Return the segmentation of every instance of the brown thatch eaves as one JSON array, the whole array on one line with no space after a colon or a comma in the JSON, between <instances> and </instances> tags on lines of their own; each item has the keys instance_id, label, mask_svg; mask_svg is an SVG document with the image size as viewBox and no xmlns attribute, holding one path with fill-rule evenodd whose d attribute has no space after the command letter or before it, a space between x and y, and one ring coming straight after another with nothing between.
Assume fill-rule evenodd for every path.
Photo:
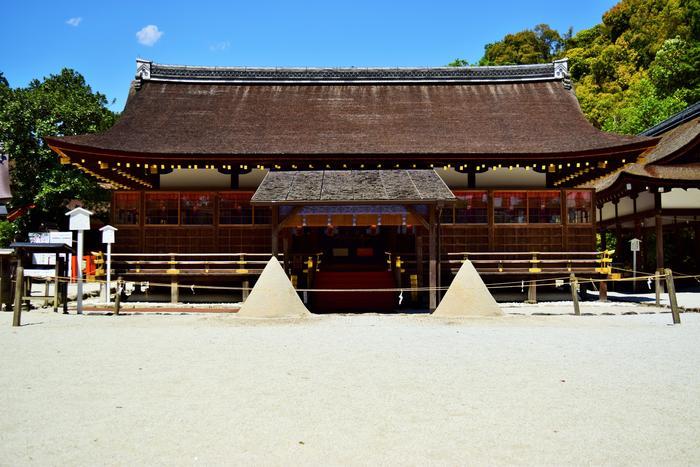
<instances>
[{"instance_id":1,"label":"brown thatch eaves","mask_svg":"<svg viewBox=\"0 0 700 467\"><path fill-rule=\"evenodd\" d=\"M371 202L376 203L424 203L454 201L455 196L440 177L432 170L327 170L323 171L302 171L268 172L250 201L255 204L334 204Z\"/></svg>"},{"instance_id":2,"label":"brown thatch eaves","mask_svg":"<svg viewBox=\"0 0 700 467\"><path fill-rule=\"evenodd\" d=\"M618 171L587 184L585 186L595 188L599 194L607 190L613 190L621 184L632 179L643 182L647 180L653 183L670 185L680 182L700 182L700 118L696 118L681 125L665 133L655 148L648 152L640 162L629 164Z\"/></svg>"},{"instance_id":3,"label":"brown thatch eaves","mask_svg":"<svg viewBox=\"0 0 700 467\"><path fill-rule=\"evenodd\" d=\"M536 78L466 82L449 80L348 82L297 83L190 81L143 79L133 88L122 116L112 128L101 134L46 139L53 147L82 153L153 156L163 158L211 159L222 156L260 157L281 156L320 160L331 157L378 155L410 160L420 156L491 157L546 157L556 155L577 156L638 150L653 146L656 140L652 138L605 133L596 129L584 118L574 94L561 79Z\"/></svg>"}]
</instances>

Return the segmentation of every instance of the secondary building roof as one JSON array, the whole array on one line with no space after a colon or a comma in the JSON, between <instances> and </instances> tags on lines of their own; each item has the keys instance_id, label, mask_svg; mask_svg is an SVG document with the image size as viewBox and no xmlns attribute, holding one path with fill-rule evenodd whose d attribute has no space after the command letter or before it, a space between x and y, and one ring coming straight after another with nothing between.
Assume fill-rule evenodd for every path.
<instances>
[{"instance_id":1,"label":"secondary building roof","mask_svg":"<svg viewBox=\"0 0 700 467\"><path fill-rule=\"evenodd\" d=\"M396 203L401 204L427 204L444 201L455 201L454 195L439 176L432 170L327 170L323 171L300 171L268 172L250 201L255 204L284 204L288 205L301 204L361 204L365 203L382 204Z\"/></svg>"},{"instance_id":2,"label":"secondary building roof","mask_svg":"<svg viewBox=\"0 0 700 467\"><path fill-rule=\"evenodd\" d=\"M634 185L637 190L644 189L648 186L661 186L669 188L677 188L700 187L700 117L696 114L699 108L697 104L671 117L648 131L658 128L663 128L662 137L657 146L648 152L638 161L626 165L616 172L592 181L586 186L594 187L598 193L598 204L618 197L628 195L627 183ZM695 114L689 112L695 108Z\"/></svg>"}]
</instances>

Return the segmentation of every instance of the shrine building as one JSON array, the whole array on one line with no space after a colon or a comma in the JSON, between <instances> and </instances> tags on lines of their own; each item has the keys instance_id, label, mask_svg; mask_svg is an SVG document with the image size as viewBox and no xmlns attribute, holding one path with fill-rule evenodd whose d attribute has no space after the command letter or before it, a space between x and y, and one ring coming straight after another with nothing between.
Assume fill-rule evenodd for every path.
<instances>
[{"instance_id":1,"label":"shrine building","mask_svg":"<svg viewBox=\"0 0 700 467\"><path fill-rule=\"evenodd\" d=\"M112 190L112 224L119 229L113 251L135 255L279 254L297 285L310 288L346 284L398 287L434 287L451 281L450 256L464 253L525 254L531 252L570 254L595 251L597 222L595 182L632 164L657 144L659 137L615 135L595 129L583 116L571 84L566 60L537 65L440 68L264 68L175 66L139 60L123 114L111 129L99 134L45 138L64 163L76 166ZM437 299L431 292L428 305L433 309Z\"/></svg>"}]
</instances>

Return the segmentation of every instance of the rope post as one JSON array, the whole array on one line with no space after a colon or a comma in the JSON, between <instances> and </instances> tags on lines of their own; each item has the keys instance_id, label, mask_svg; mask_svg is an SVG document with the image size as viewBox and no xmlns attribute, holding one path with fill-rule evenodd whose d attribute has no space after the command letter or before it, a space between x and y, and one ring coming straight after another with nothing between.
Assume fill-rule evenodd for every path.
<instances>
[{"instance_id":1,"label":"rope post","mask_svg":"<svg viewBox=\"0 0 700 467\"><path fill-rule=\"evenodd\" d=\"M24 272L24 268L19 264L16 269L15 295L14 300L13 321L12 326L15 327L21 326L21 318L22 298L23 292Z\"/></svg>"},{"instance_id":2,"label":"rope post","mask_svg":"<svg viewBox=\"0 0 700 467\"><path fill-rule=\"evenodd\" d=\"M528 296L527 303L532 304L536 304L537 302L537 288L536 281L534 278L530 280L528 290Z\"/></svg>"},{"instance_id":3,"label":"rope post","mask_svg":"<svg viewBox=\"0 0 700 467\"><path fill-rule=\"evenodd\" d=\"M250 292L250 284L248 279L242 281L242 296L242 300L240 301L244 301L247 299Z\"/></svg>"},{"instance_id":4,"label":"rope post","mask_svg":"<svg viewBox=\"0 0 700 467\"><path fill-rule=\"evenodd\" d=\"M119 315L120 311L121 291L123 286L123 282L122 277L118 277L117 280L115 296L114 303L114 316ZM109 288L108 290L108 294L107 298L109 298Z\"/></svg>"},{"instance_id":5,"label":"rope post","mask_svg":"<svg viewBox=\"0 0 700 467\"><path fill-rule=\"evenodd\" d=\"M599 282L599 301L602 302L607 302L608 300L608 290L607 281L603 280Z\"/></svg>"},{"instance_id":6,"label":"rope post","mask_svg":"<svg viewBox=\"0 0 700 467\"><path fill-rule=\"evenodd\" d=\"M574 312L576 316L580 316L580 308L577 289L578 289L578 281L574 273L571 273L570 278L570 286L573 304L574 306Z\"/></svg>"},{"instance_id":7,"label":"rope post","mask_svg":"<svg viewBox=\"0 0 700 467\"><path fill-rule=\"evenodd\" d=\"M661 295L663 292L663 288L661 280L665 273L664 269L657 269L656 273L655 282L655 302L656 306L661 306Z\"/></svg>"},{"instance_id":8,"label":"rope post","mask_svg":"<svg viewBox=\"0 0 700 467\"><path fill-rule=\"evenodd\" d=\"M668 293L671 306L671 311L673 319L673 324L680 324L680 316L678 307L676 294L672 271L671 269L664 269L665 276Z\"/></svg>"}]
</instances>

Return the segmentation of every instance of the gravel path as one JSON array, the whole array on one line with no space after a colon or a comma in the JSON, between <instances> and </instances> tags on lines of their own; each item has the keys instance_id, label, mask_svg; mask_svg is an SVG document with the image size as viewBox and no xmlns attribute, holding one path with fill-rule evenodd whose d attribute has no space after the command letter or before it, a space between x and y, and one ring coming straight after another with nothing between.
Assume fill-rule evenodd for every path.
<instances>
[{"instance_id":1,"label":"gravel path","mask_svg":"<svg viewBox=\"0 0 700 467\"><path fill-rule=\"evenodd\" d=\"M684 314L681 326L670 326L669 314L574 316L509 315L503 318L472 320L439 320L426 315L337 315L314 317L301 322L244 320L231 314L179 315L82 316L35 312L25 313L23 328L10 328L11 313L0 313L0 393L0 465L32 465L353 464L696 464L700 463L700 314Z\"/></svg>"}]
</instances>

